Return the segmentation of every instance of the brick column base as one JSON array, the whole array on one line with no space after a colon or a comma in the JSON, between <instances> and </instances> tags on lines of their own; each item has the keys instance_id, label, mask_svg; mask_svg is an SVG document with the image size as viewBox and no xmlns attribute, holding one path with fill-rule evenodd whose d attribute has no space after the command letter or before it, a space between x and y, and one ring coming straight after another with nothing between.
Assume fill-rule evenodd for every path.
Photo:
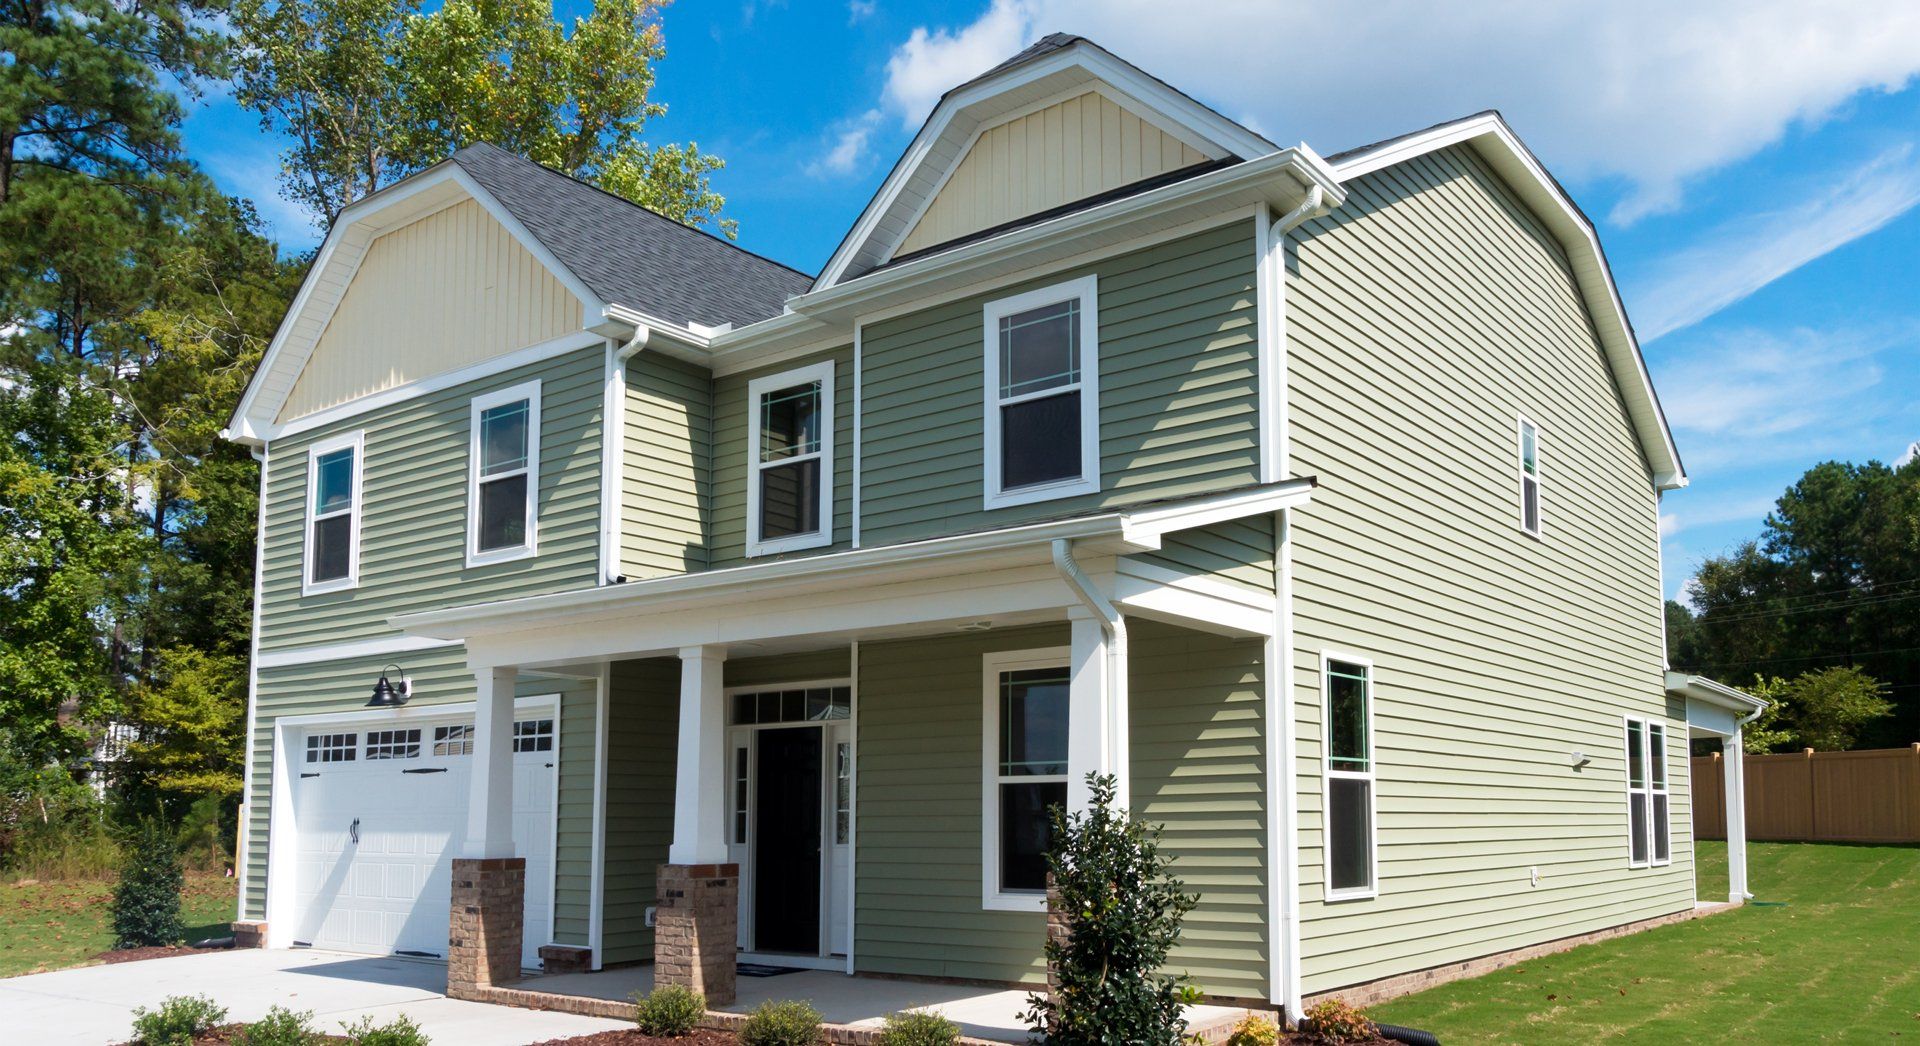
<instances>
[{"instance_id":1,"label":"brick column base","mask_svg":"<svg viewBox=\"0 0 1920 1046\"><path fill-rule=\"evenodd\" d=\"M230 925L235 948L250 949L265 948L268 925L265 921L236 921Z\"/></svg>"},{"instance_id":2,"label":"brick column base","mask_svg":"<svg viewBox=\"0 0 1920 1046\"><path fill-rule=\"evenodd\" d=\"M592 967L592 951L587 947L555 944L547 944L539 948L543 974L566 974L591 972Z\"/></svg>"},{"instance_id":3,"label":"brick column base","mask_svg":"<svg viewBox=\"0 0 1920 1046\"><path fill-rule=\"evenodd\" d=\"M654 984L682 984L704 995L709 1008L731 1004L736 996L737 929L739 872L737 864L684 865L665 864L658 867Z\"/></svg>"},{"instance_id":4,"label":"brick column base","mask_svg":"<svg viewBox=\"0 0 1920 1046\"><path fill-rule=\"evenodd\" d=\"M452 863L447 996L455 998L477 998L479 989L512 983L519 978L523 943L525 864L524 858L455 858Z\"/></svg>"},{"instance_id":5,"label":"brick column base","mask_svg":"<svg viewBox=\"0 0 1920 1046\"><path fill-rule=\"evenodd\" d=\"M1060 904L1060 897L1050 872L1046 881L1046 939L1048 943L1058 942L1065 944L1071 937L1071 926ZM1047 961L1047 976L1048 994L1057 1000L1059 985L1058 972L1050 956Z\"/></svg>"}]
</instances>

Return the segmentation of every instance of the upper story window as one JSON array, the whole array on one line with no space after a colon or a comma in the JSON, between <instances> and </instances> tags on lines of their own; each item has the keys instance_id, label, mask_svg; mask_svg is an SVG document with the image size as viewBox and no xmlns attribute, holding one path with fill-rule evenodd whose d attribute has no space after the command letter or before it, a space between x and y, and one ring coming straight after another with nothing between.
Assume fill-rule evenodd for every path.
<instances>
[{"instance_id":1,"label":"upper story window","mask_svg":"<svg viewBox=\"0 0 1920 1046\"><path fill-rule=\"evenodd\" d=\"M1523 531L1536 538L1541 536L1541 500L1540 435L1538 426L1524 418L1518 420L1518 459L1520 526Z\"/></svg>"},{"instance_id":2,"label":"upper story window","mask_svg":"<svg viewBox=\"0 0 1920 1046\"><path fill-rule=\"evenodd\" d=\"M303 593L311 594L351 588L357 585L362 491L363 433L356 432L316 443L309 448L305 571L303 577Z\"/></svg>"},{"instance_id":3,"label":"upper story window","mask_svg":"<svg viewBox=\"0 0 1920 1046\"><path fill-rule=\"evenodd\" d=\"M1324 819L1326 896L1328 900L1368 898L1377 895L1376 863L1375 770L1372 718L1372 664L1364 659L1335 654L1324 655L1322 679L1325 708Z\"/></svg>"},{"instance_id":4,"label":"upper story window","mask_svg":"<svg viewBox=\"0 0 1920 1046\"><path fill-rule=\"evenodd\" d=\"M753 416L748 452L748 556L824 546L832 542L831 508L833 500L833 397L834 365L832 360L749 381L749 407Z\"/></svg>"},{"instance_id":5,"label":"upper story window","mask_svg":"<svg viewBox=\"0 0 1920 1046\"><path fill-rule=\"evenodd\" d=\"M1096 277L1090 276L989 303L985 308L985 507L1018 505L1099 490Z\"/></svg>"},{"instance_id":6,"label":"upper story window","mask_svg":"<svg viewBox=\"0 0 1920 1046\"><path fill-rule=\"evenodd\" d=\"M988 654L984 660L985 771L983 805L983 907L996 910L1043 911L1047 854L1051 840L1050 808L1066 804L1070 687L1067 650L1053 649Z\"/></svg>"},{"instance_id":7,"label":"upper story window","mask_svg":"<svg viewBox=\"0 0 1920 1046\"><path fill-rule=\"evenodd\" d=\"M471 407L467 566L519 559L537 551L537 508L540 420L540 382L534 381L474 398Z\"/></svg>"}]
</instances>

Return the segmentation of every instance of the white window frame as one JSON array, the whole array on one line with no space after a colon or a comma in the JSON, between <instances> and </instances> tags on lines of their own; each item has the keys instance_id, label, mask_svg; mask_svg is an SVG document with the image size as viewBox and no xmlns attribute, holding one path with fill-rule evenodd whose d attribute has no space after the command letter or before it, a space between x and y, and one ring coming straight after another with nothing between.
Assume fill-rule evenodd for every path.
<instances>
[{"instance_id":1,"label":"white window frame","mask_svg":"<svg viewBox=\"0 0 1920 1046\"><path fill-rule=\"evenodd\" d=\"M984 306L983 339L985 362L984 401L984 507L990 509L1022 505L1100 491L1099 404L1099 320L1097 310L1097 276L1091 275L989 302ZM1002 442L1000 420L1001 406L1058 395L1070 390L1080 392L1081 464L1080 476L1011 490L1002 490L1001 467ZM1080 382L1002 399L1000 395L999 321L1006 316L1076 299L1080 316Z\"/></svg>"},{"instance_id":2,"label":"white window frame","mask_svg":"<svg viewBox=\"0 0 1920 1046\"><path fill-rule=\"evenodd\" d=\"M469 443L469 473L467 487L467 533L465 565L471 567L514 561L536 556L538 547L538 513L541 443L541 382L537 379L473 397L470 404ZM483 551L478 546L480 522L481 417L485 411L521 400L528 402L528 436L527 461L523 471L527 478L527 496L525 510L526 541L521 545ZM508 472L486 478L499 479L515 475Z\"/></svg>"},{"instance_id":3,"label":"white window frame","mask_svg":"<svg viewBox=\"0 0 1920 1046\"><path fill-rule=\"evenodd\" d=\"M1628 868L1666 867L1672 864L1672 831L1671 766L1667 755L1669 727L1665 720L1629 715L1622 720L1623 766L1627 798ZM1642 841L1647 859L1638 861L1633 858L1631 809L1635 795L1645 796L1647 813ZM1636 788L1631 777L1631 761L1632 727L1637 724L1640 728L1641 750L1647 778L1644 785ZM1655 844L1658 813L1655 797L1666 798L1666 817L1667 857L1659 858ZM1661 742L1656 746L1653 741L1654 727L1660 728ZM1656 774L1656 757L1659 769Z\"/></svg>"},{"instance_id":4,"label":"white window frame","mask_svg":"<svg viewBox=\"0 0 1920 1046\"><path fill-rule=\"evenodd\" d=\"M1004 891L999 887L1000 787L1004 780L999 774L1000 678L1005 672L1035 669L1071 669L1071 649L1063 646L987 653L983 655L982 810L982 906L983 910L1019 912L1046 912L1046 898L1043 891ZM1017 783L1067 783L1071 774L1006 778Z\"/></svg>"},{"instance_id":5,"label":"white window frame","mask_svg":"<svg viewBox=\"0 0 1920 1046\"><path fill-rule=\"evenodd\" d=\"M1519 415L1516 424L1516 451L1517 513L1516 522L1522 532L1536 539L1542 539L1544 530L1544 517L1543 434L1540 426L1524 415ZM1526 521L1527 501L1527 485L1530 479L1534 485L1535 526L1529 528ZM1529 474L1526 465L1525 446L1528 430L1532 432L1534 443L1534 470Z\"/></svg>"},{"instance_id":6,"label":"white window frame","mask_svg":"<svg viewBox=\"0 0 1920 1046\"><path fill-rule=\"evenodd\" d=\"M827 361L751 379L748 384L747 510L746 556L753 557L826 546L832 543L835 494L835 431L836 421L834 397L835 361ZM786 466L816 458L820 460L820 496L815 530L769 540L761 540L761 472L764 468ZM820 385L821 438L817 452L784 458L772 463L761 462L762 419L761 398L767 393L816 381Z\"/></svg>"},{"instance_id":7,"label":"white window frame","mask_svg":"<svg viewBox=\"0 0 1920 1046\"><path fill-rule=\"evenodd\" d=\"M1378 759L1375 729L1375 712L1378 678L1374 660L1367 656L1332 650L1323 650L1320 657L1322 798L1322 878L1324 898L1329 903L1372 899L1379 897ZM1334 889L1331 882L1332 852L1331 781L1337 779L1368 781L1367 827L1368 839L1368 885L1363 888ZM1333 768L1332 757L1331 667L1336 662L1359 666L1366 671L1366 694L1365 723L1368 769L1364 772Z\"/></svg>"},{"instance_id":8,"label":"white window frame","mask_svg":"<svg viewBox=\"0 0 1920 1046\"><path fill-rule=\"evenodd\" d=\"M355 431L314 443L309 447L307 465L307 492L305 510L303 559L301 565L302 595L314 595L356 588L360 577L361 526L363 518L364 431ZM349 516L348 572L344 577L315 582L312 576L318 485L318 459L343 449L351 449L353 453L351 506L346 510ZM332 519L338 512L327 515Z\"/></svg>"}]
</instances>

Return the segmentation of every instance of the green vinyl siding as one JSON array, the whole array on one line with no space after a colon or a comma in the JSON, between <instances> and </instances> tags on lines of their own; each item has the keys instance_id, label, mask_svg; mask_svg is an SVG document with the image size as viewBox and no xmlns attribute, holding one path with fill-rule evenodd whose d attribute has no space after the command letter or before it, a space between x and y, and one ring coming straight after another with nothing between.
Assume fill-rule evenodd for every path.
<instances>
[{"instance_id":1,"label":"green vinyl siding","mask_svg":"<svg viewBox=\"0 0 1920 1046\"><path fill-rule=\"evenodd\" d=\"M622 572L630 579L704 570L708 562L712 405L712 380L705 368L657 353L641 351L626 362L626 407L621 539Z\"/></svg>"},{"instance_id":2,"label":"green vinyl siding","mask_svg":"<svg viewBox=\"0 0 1920 1046\"><path fill-rule=\"evenodd\" d=\"M262 650L279 650L393 636L389 615L595 585L598 574L604 350L594 347L426 395L270 444L267 470L267 512L260 617ZM468 506L470 401L474 396L540 378L541 422L537 557L468 569L464 564ZM356 588L310 596L301 595L309 445L353 430L365 432L359 583Z\"/></svg>"},{"instance_id":3,"label":"green vinyl siding","mask_svg":"<svg viewBox=\"0 0 1920 1046\"><path fill-rule=\"evenodd\" d=\"M1255 247L1251 221L1237 222L1040 279L865 325L862 335L863 405L862 545L876 545L1092 512L1140 502L1228 489L1257 482L1258 420L1254 302ZM992 511L983 509L983 308L988 302L1091 274L1098 281L1101 491Z\"/></svg>"},{"instance_id":4,"label":"green vinyl siding","mask_svg":"<svg viewBox=\"0 0 1920 1046\"><path fill-rule=\"evenodd\" d=\"M657 866L665 862L672 837L679 697L679 664L675 658L618 661L611 665L606 802L605 902L602 963L620 963L653 958L653 931L645 925L645 910L656 903Z\"/></svg>"},{"instance_id":5,"label":"green vinyl siding","mask_svg":"<svg viewBox=\"0 0 1920 1046\"><path fill-rule=\"evenodd\" d=\"M246 829L248 853L243 910L248 918L264 918L271 796L273 736L277 720L283 716L347 713L363 710L374 682L395 656L344 659L260 670L249 757L252 773ZM591 680L521 678L516 685L516 696L558 695L561 703L558 730L559 755L555 863L555 938L564 943L586 943L584 920L590 897L592 769L593 765L595 685ZM451 646L399 656L413 689L408 708L473 702L476 687L461 647Z\"/></svg>"},{"instance_id":6,"label":"green vinyl siding","mask_svg":"<svg viewBox=\"0 0 1920 1046\"><path fill-rule=\"evenodd\" d=\"M1686 746L1683 711L1663 693L1658 541L1650 476L1562 249L1538 221L1469 149L1449 149L1356 179L1342 208L1296 232L1287 311L1294 474L1320 478L1313 505L1299 513L1294 532L1304 988L1310 994L1677 911L1694 903L1685 770L1673 773L1671 867L1628 869L1622 715L1667 716L1676 769ZM1323 901L1321 656L1329 649L1373 658L1379 897L1334 903ZM1519 530L1516 421L1523 414L1542 427L1544 541ZM1577 749L1592 761L1575 770L1569 755Z\"/></svg>"},{"instance_id":7,"label":"green vinyl siding","mask_svg":"<svg viewBox=\"0 0 1920 1046\"><path fill-rule=\"evenodd\" d=\"M789 683L845 679L851 676L851 649L842 647L792 654L729 659L724 666L725 687L771 686Z\"/></svg>"},{"instance_id":8,"label":"green vinyl siding","mask_svg":"<svg viewBox=\"0 0 1920 1046\"><path fill-rule=\"evenodd\" d=\"M1254 516L1170 533L1164 536L1161 549L1128 557L1133 561L1169 570L1183 577L1209 577L1265 593L1275 592L1274 532L1272 516Z\"/></svg>"},{"instance_id":9,"label":"green vinyl siding","mask_svg":"<svg viewBox=\"0 0 1920 1046\"><path fill-rule=\"evenodd\" d=\"M834 365L833 416L833 503L830 509L833 542L812 549L755 558L754 562L826 553L851 547L853 472L853 358L850 346L713 379L712 497L711 564L714 568L742 565L746 560L748 459L753 420L748 398L749 382L758 377L776 375L831 359Z\"/></svg>"}]
</instances>

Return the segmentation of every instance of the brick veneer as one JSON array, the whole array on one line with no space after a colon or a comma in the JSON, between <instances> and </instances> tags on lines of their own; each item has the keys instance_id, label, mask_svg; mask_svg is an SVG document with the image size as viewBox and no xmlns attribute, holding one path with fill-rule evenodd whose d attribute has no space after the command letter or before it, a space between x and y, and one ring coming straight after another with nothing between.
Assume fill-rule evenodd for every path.
<instances>
[{"instance_id":1,"label":"brick veneer","mask_svg":"<svg viewBox=\"0 0 1920 1046\"><path fill-rule=\"evenodd\" d=\"M592 967L592 951L587 947L555 944L547 944L539 948L543 975L566 974L591 972Z\"/></svg>"},{"instance_id":2,"label":"brick veneer","mask_svg":"<svg viewBox=\"0 0 1920 1046\"><path fill-rule=\"evenodd\" d=\"M480 999L480 990L513 982L519 978L523 941L525 859L514 858L455 858L452 863L447 995L454 998Z\"/></svg>"},{"instance_id":3,"label":"brick veneer","mask_svg":"<svg viewBox=\"0 0 1920 1046\"><path fill-rule=\"evenodd\" d=\"M268 924L263 921L235 921L231 926L235 948L255 949L265 947Z\"/></svg>"},{"instance_id":4,"label":"brick veneer","mask_svg":"<svg viewBox=\"0 0 1920 1046\"><path fill-rule=\"evenodd\" d=\"M1071 926L1060 904L1060 897L1052 875L1048 873L1046 880L1046 941L1050 944L1057 941L1064 945L1071 937ZM1046 971L1048 992L1051 996L1057 994L1059 986L1058 972L1052 960L1048 958Z\"/></svg>"},{"instance_id":5,"label":"brick veneer","mask_svg":"<svg viewBox=\"0 0 1920 1046\"><path fill-rule=\"evenodd\" d=\"M681 984L703 994L710 1006L725 1006L736 998L736 968L739 871L736 863L692 865L665 864L658 866L654 984Z\"/></svg>"}]
</instances>

